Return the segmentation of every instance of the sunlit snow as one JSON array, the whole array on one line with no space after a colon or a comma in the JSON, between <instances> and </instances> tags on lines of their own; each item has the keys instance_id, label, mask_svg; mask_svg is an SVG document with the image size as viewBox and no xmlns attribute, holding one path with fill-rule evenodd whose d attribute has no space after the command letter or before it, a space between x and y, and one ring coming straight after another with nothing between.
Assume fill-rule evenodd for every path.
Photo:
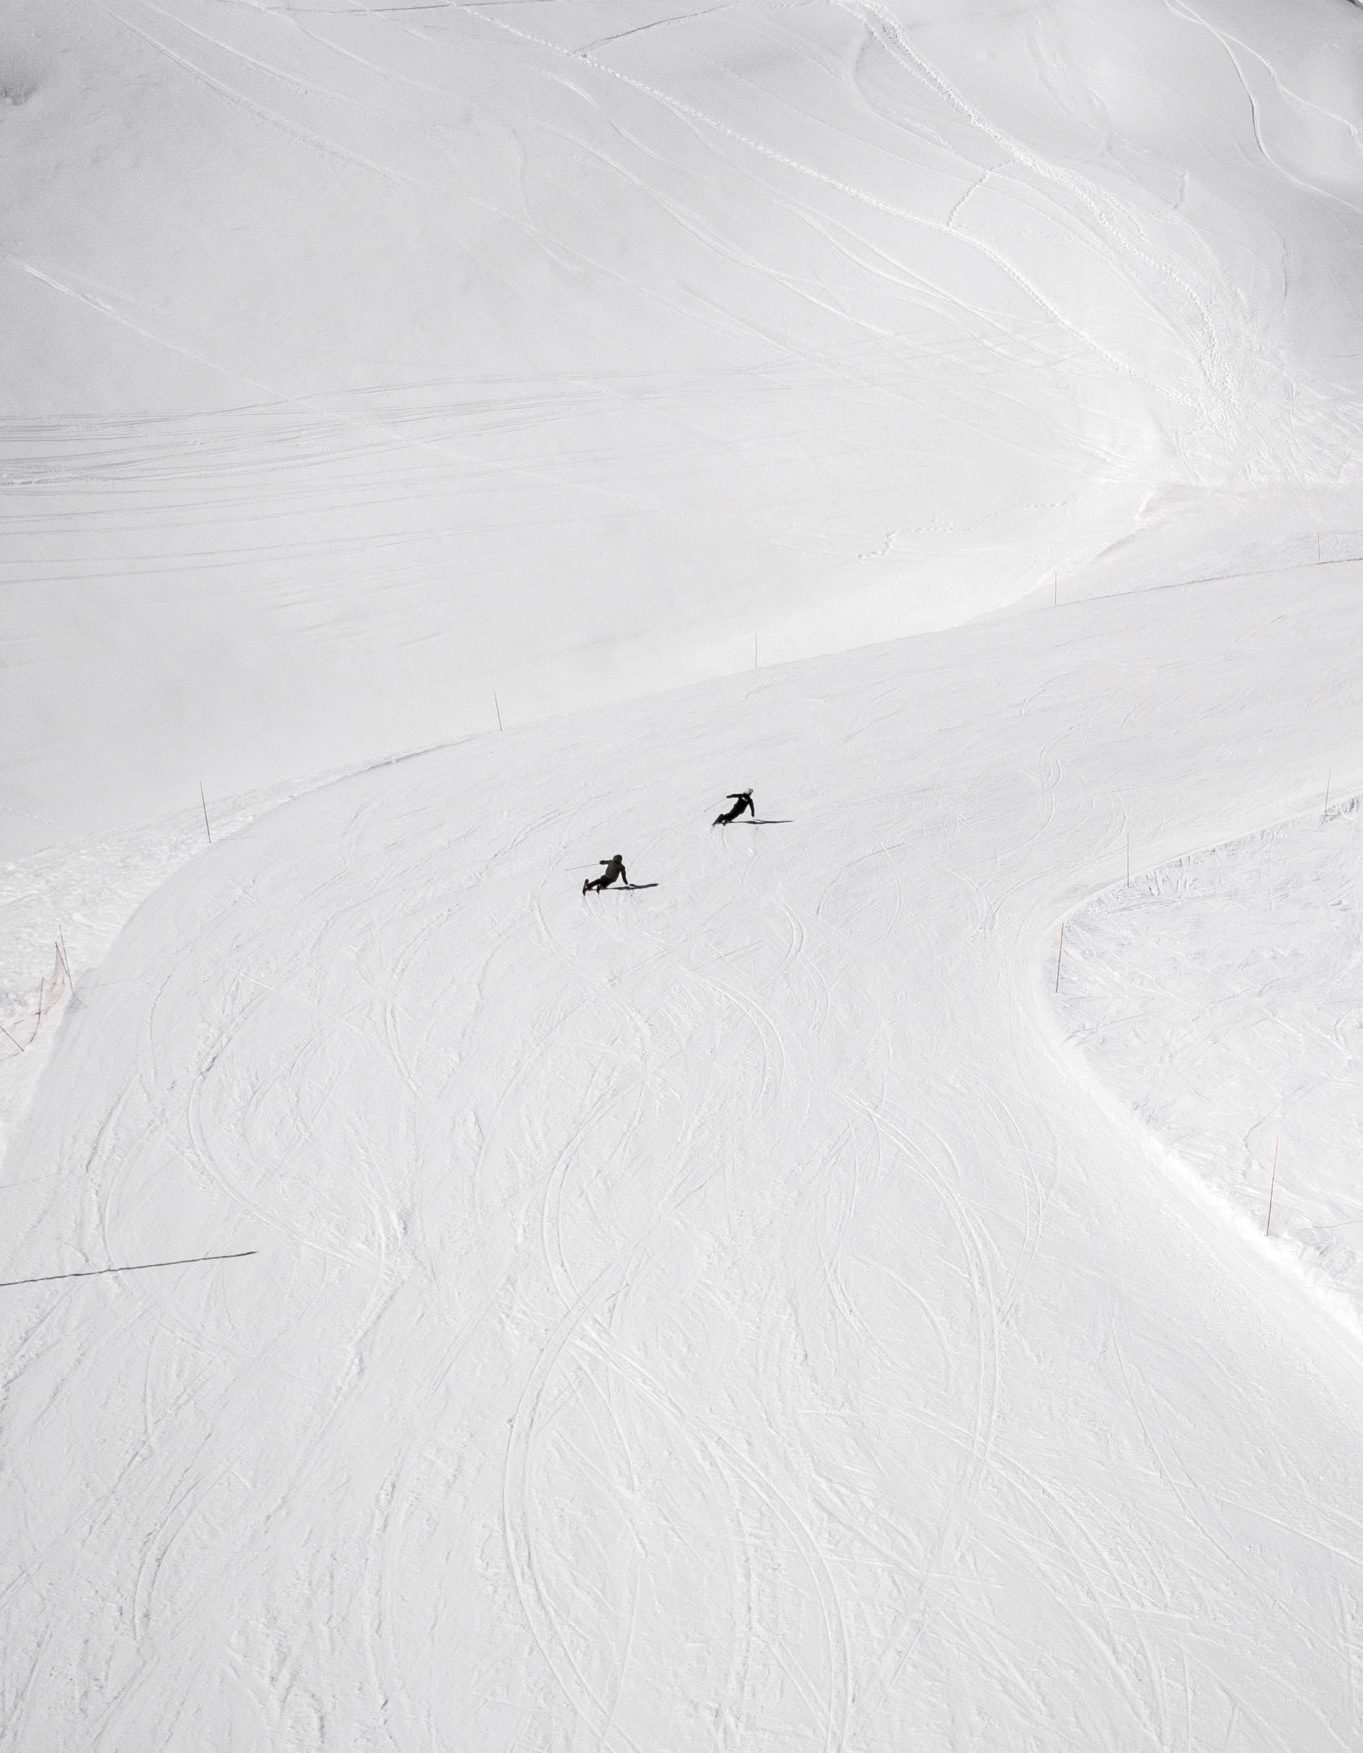
<instances>
[{"instance_id":1,"label":"sunlit snow","mask_svg":"<svg viewBox=\"0 0 1363 1753\"><path fill-rule=\"evenodd\" d=\"M1358 1741L1363 1461L1354 1181L1363 615L1363 11L1342 0L725 4L10 0L0 58L0 569L0 1117L4 1243L0 1265L0 1747L30 1749L813 1753L1353 1753ZM727 793L751 786L761 820L711 827ZM580 888L618 850L638 888Z\"/></svg>"}]
</instances>

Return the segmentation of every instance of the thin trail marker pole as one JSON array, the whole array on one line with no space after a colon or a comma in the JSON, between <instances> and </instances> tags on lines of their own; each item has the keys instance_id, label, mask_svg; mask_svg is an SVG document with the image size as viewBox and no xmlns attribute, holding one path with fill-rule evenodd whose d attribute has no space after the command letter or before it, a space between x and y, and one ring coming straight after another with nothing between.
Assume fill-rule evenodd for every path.
<instances>
[{"instance_id":1,"label":"thin trail marker pole","mask_svg":"<svg viewBox=\"0 0 1363 1753\"><path fill-rule=\"evenodd\" d=\"M209 844L212 844L212 838L203 785L201 780L199 784L206 833Z\"/></svg>"},{"instance_id":2,"label":"thin trail marker pole","mask_svg":"<svg viewBox=\"0 0 1363 1753\"><path fill-rule=\"evenodd\" d=\"M1266 1237L1270 1234L1271 1219L1274 1189L1276 1178L1276 1167L1278 1156L1279 1140L1275 1138L1275 1146L1270 1184L1267 1219L1264 1233Z\"/></svg>"},{"instance_id":3,"label":"thin trail marker pole","mask_svg":"<svg viewBox=\"0 0 1363 1753\"><path fill-rule=\"evenodd\" d=\"M1327 779L1325 793L1324 812L1328 812L1328 808L1332 773L1332 767L1327 770Z\"/></svg>"},{"instance_id":4,"label":"thin trail marker pole","mask_svg":"<svg viewBox=\"0 0 1363 1753\"><path fill-rule=\"evenodd\" d=\"M1058 995L1060 984L1061 964L1063 955L1065 924L1063 920L1060 929L1060 935L1055 984L1055 991Z\"/></svg>"},{"instance_id":5,"label":"thin trail marker pole","mask_svg":"<svg viewBox=\"0 0 1363 1753\"><path fill-rule=\"evenodd\" d=\"M153 1262L41 1276L12 1281L0 1281L0 1288L9 1288L24 1285L141 1270L157 1269L188 1264L203 1263L243 1258L254 1255L257 1250L248 1250L243 1252L219 1254L160 1262Z\"/></svg>"},{"instance_id":6,"label":"thin trail marker pole","mask_svg":"<svg viewBox=\"0 0 1363 1753\"><path fill-rule=\"evenodd\" d=\"M493 689L494 705L498 724L499 732L504 730L497 692Z\"/></svg>"}]
</instances>

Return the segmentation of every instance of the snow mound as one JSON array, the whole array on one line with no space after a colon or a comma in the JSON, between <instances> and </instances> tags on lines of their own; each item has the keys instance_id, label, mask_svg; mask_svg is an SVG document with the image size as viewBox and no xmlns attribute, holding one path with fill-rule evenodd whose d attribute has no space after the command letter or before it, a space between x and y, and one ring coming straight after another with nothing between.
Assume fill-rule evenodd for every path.
<instances>
[{"instance_id":1,"label":"snow mound","mask_svg":"<svg viewBox=\"0 0 1363 1753\"><path fill-rule=\"evenodd\" d=\"M1182 1163L1192 1169L1261 1235L1268 1229L1272 1187L1272 1235L1337 1305L1363 1316L1363 841L1363 814L1356 798L1142 872L1106 892L1067 920L1060 1005L1067 1030L1099 1072Z\"/></svg>"}]
</instances>

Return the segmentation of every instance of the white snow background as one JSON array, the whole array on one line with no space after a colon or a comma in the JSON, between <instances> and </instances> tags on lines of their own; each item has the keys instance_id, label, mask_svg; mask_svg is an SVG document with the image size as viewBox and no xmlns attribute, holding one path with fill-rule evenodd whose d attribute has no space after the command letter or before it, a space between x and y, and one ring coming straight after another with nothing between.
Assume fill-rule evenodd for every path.
<instances>
[{"instance_id":1,"label":"white snow background","mask_svg":"<svg viewBox=\"0 0 1363 1753\"><path fill-rule=\"evenodd\" d=\"M0 1402L0 1745L17 1749L946 1750L1353 1753L1363 1652L1363 1413L1356 1147L1363 493L1359 470L1363 12L1341 0L892 5L258 4L225 0L9 0L0 63L3 216L0 1018L26 1047L0 1056L3 1384ZM645 889L582 897L581 878L617 849ZM737 785L755 786L761 825L708 826ZM1274 1239L1259 1196L1278 1144Z\"/></svg>"},{"instance_id":2,"label":"white snow background","mask_svg":"<svg viewBox=\"0 0 1363 1753\"><path fill-rule=\"evenodd\" d=\"M1317 808L1300 818L1145 872L1138 869L1069 921L1055 971L1069 1027L1094 1057L1101 1076L1125 1097L1181 1163L1217 1189L1260 1232L1291 1242L1318 1289L1346 1291L1334 1308L1357 1317L1363 1294L1363 1108L1360 1103L1360 904L1361 856L1359 799Z\"/></svg>"}]
</instances>

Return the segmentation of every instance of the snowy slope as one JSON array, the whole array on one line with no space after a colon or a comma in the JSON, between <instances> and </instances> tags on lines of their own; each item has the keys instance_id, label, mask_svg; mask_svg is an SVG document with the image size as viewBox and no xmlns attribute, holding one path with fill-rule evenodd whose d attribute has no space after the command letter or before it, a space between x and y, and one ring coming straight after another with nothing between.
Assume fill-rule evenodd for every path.
<instances>
[{"instance_id":1,"label":"snowy slope","mask_svg":"<svg viewBox=\"0 0 1363 1753\"><path fill-rule=\"evenodd\" d=\"M1334 941L1297 901L1292 968L1253 959L1296 895L1356 900L1352 821L1272 833L1273 914L1140 910L1113 951L1086 906L1123 874L1220 845L1197 869L1258 885L1252 833L1363 786L1359 320L1363 12L1341 0L893 0L659 8L649 0L386 6L356 0L10 0L0 61L0 1004L21 1003L66 928L79 991L0 1072L0 1127L32 1102L4 1158L0 1304L0 1748L673 1751L1342 1752L1357 1745L1362 1456L1358 1335L1183 1169L1269 1117L1226 1098L1299 1076L1282 1219L1299 1247L1347 1204L1340 1005L1301 978ZM1077 1055L1049 991L1062 916L1077 976L1220 963L1214 1081L1178 1045L1207 1029L1205 985L1182 984L1123 1063ZM647 891L582 898L580 877L618 847ZM743 783L773 822L711 831L722 794ZM1288 1000L1294 1041L1276 1055L1255 1018ZM1112 1045L1112 987L1079 997ZM219 838L200 851L199 781Z\"/></svg>"},{"instance_id":2,"label":"snowy slope","mask_svg":"<svg viewBox=\"0 0 1363 1753\"><path fill-rule=\"evenodd\" d=\"M956 630L473 741L332 786L279 810L185 868L141 910L68 1016L39 1101L9 1159L5 1278L252 1248L251 1259L5 1289L3 1745L27 1747L875 1750L1350 1749L1356 1744L1363 1448L1358 1346L1168 1170L1158 1146L1057 1040L1048 991L1058 919L1121 874L1128 828L1152 863L1304 808L1329 760L1343 789L1361 780L1358 581L1333 570L1313 594L1274 579L1128 595ZM580 870L619 848L648 891L581 898ZM771 826L709 829L721 793L751 783Z\"/></svg>"},{"instance_id":3,"label":"snowy slope","mask_svg":"<svg viewBox=\"0 0 1363 1753\"><path fill-rule=\"evenodd\" d=\"M1357 1318L1363 1293L1363 1210L1359 1197L1360 1135L1358 1045L1363 820L1356 796L1307 815L1148 872L1141 869L1068 921L1060 1000L1067 1031L1091 1056L1100 1077L1125 1097L1177 1158L1213 1186L1256 1235L1271 1229L1335 1309Z\"/></svg>"},{"instance_id":4,"label":"snowy slope","mask_svg":"<svg viewBox=\"0 0 1363 1753\"><path fill-rule=\"evenodd\" d=\"M751 666L755 636L764 663L947 625L1060 583L1083 591L1086 562L1122 541L1121 587L1245 569L1286 532L1309 543L1322 527L1359 555L1360 108L1363 16L1340 0L981 4L936 0L664 9L651 0L393 7L341 0L10 0L0 82L2 537L0 849L12 855L188 808L202 779L217 800L511 721Z\"/></svg>"}]
</instances>

